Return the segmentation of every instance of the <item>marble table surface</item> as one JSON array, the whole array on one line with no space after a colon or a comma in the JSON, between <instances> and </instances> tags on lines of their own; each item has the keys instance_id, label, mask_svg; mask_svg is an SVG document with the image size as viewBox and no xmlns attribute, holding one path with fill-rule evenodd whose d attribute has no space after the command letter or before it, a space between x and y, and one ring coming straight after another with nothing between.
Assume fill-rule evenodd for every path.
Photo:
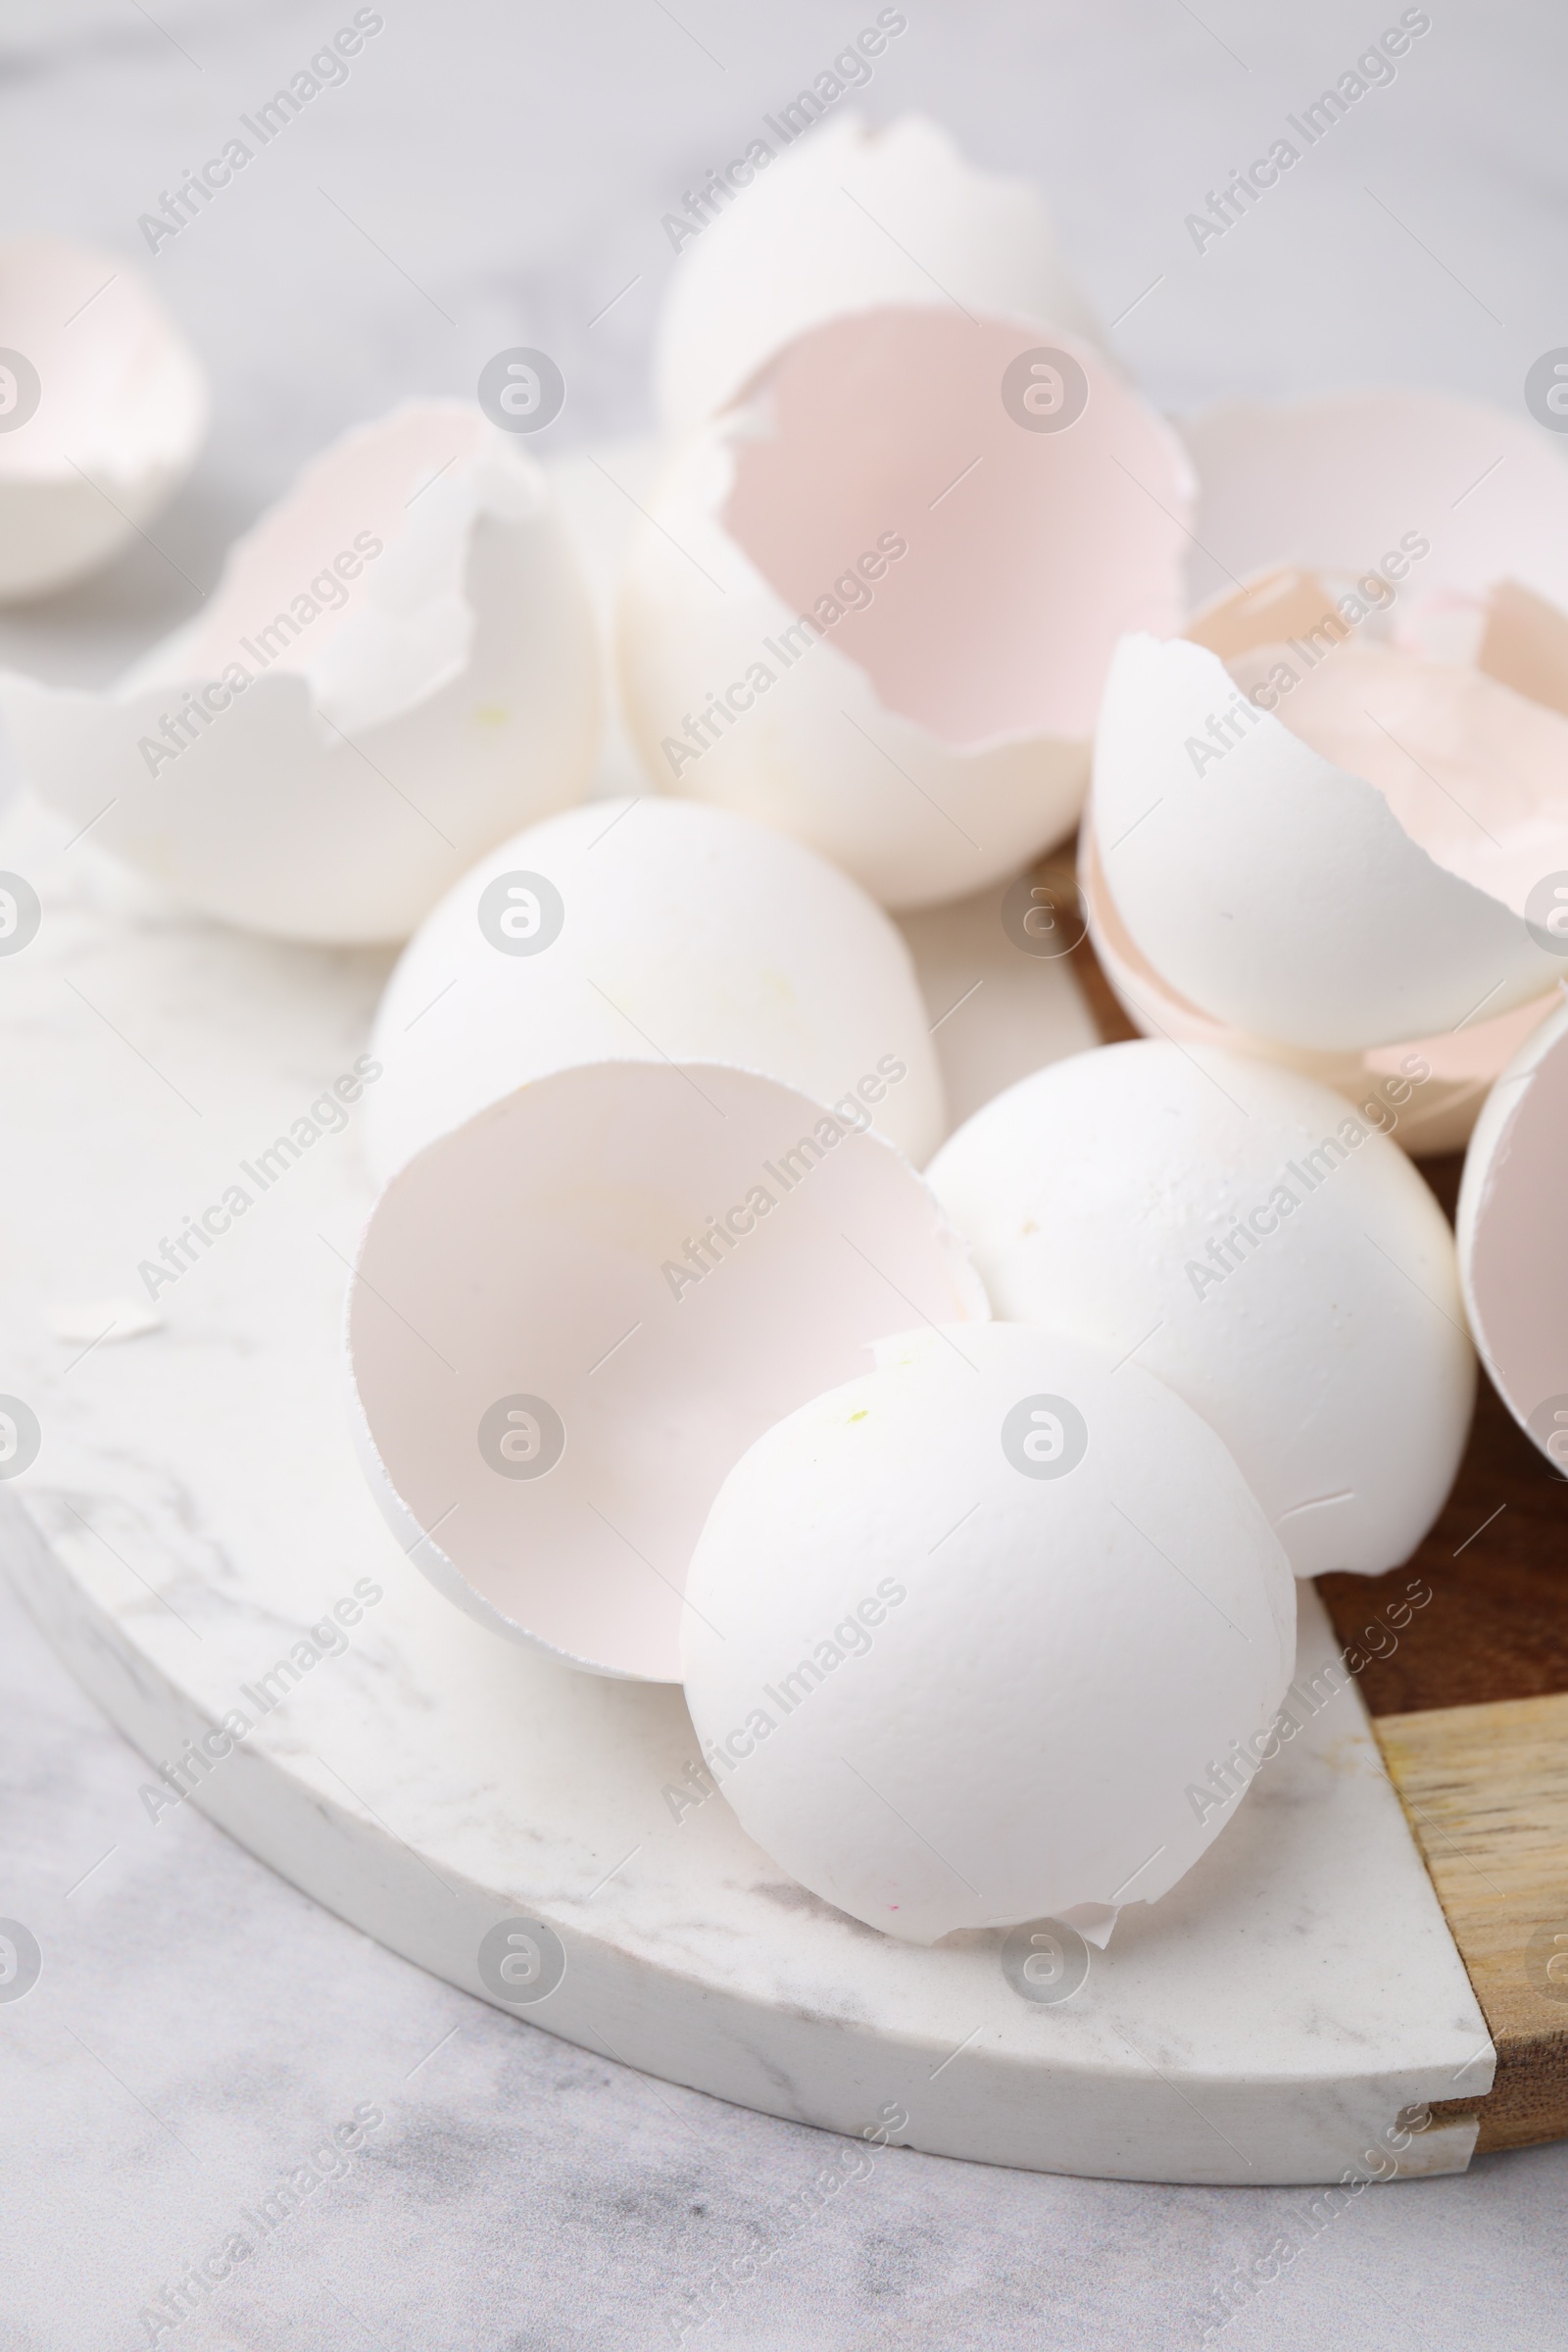
<instances>
[{"instance_id":1,"label":"marble table surface","mask_svg":"<svg viewBox=\"0 0 1568 2352\"><path fill-rule=\"evenodd\" d=\"M0 2342L8 2352L113 2352L151 2340L202 2352L335 2352L355 2344L592 2352L674 2341L668 2314L765 2237L778 2251L686 2340L728 2347L1185 2347L1204 2340L1226 2279L1250 2279L1221 2339L1230 2347L1542 2346L1560 2339L1568 2146L1481 2159L1464 2175L1372 2190L1320 2230L1306 2190L1152 2187L1014 2173L889 2150L851 2165L837 2140L636 2076L502 2016L379 1948L286 1886L188 1806L151 1828L136 1804L143 1770L0 1589L0 1914L51 1922L51 2003L0 2003ZM493 0L387 0L385 30L256 174L159 255L155 275L214 373L218 420L197 476L142 545L87 588L0 621L0 658L60 680L101 679L197 608L230 538L321 441L407 392L466 392L491 352L523 340L555 352L571 386L559 446L645 428L649 327L670 258L660 216L877 13L820 0L766 10L723 0L612 0L570 11ZM1433 382L1516 406L1529 363L1566 338L1559 297L1565 165L1557 117L1568 28L1544 5L1443 1L1429 34L1256 214L1200 256L1184 218L1398 17L1335 0L1300 16L1219 1L1125 0L1098 9L974 0L960 12L914 5L863 100L875 121L916 104L944 118L977 158L1037 176L1128 363L1166 406L1386 380ZM137 255L136 216L354 12L215 0L0 0L0 229L52 228ZM359 2112L351 2146L224 2287L152 2334L141 2313ZM0 1250L15 1266L27 1237L8 1226Z\"/></svg>"}]
</instances>

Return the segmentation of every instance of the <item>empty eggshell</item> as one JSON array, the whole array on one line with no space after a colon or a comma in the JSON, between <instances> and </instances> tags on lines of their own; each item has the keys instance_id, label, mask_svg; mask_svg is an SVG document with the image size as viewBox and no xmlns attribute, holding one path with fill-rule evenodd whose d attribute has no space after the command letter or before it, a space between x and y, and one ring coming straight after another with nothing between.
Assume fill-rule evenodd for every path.
<instances>
[{"instance_id":1,"label":"empty eggshell","mask_svg":"<svg viewBox=\"0 0 1568 2352\"><path fill-rule=\"evenodd\" d=\"M368 1102L367 1150L382 1181L428 1142L521 1084L568 1064L604 1059L721 1060L782 1080L857 1125L872 1124L921 1165L946 1131L941 1069L907 951L890 919L852 881L808 848L726 812L648 798L587 804L513 837L459 882L429 915L396 966L378 1012L371 1045L386 1073Z\"/></svg>"},{"instance_id":2,"label":"empty eggshell","mask_svg":"<svg viewBox=\"0 0 1568 2352\"><path fill-rule=\"evenodd\" d=\"M154 875L186 901L251 929L298 939L354 942L404 938L446 886L508 830L580 798L590 779L600 721L597 646L590 607L537 466L466 402L420 402L350 434L307 467L290 493L234 547L211 605L107 693L57 691L13 674L0 679L0 703L24 768L45 799L93 832L93 843Z\"/></svg>"},{"instance_id":3,"label":"empty eggshell","mask_svg":"<svg viewBox=\"0 0 1568 2352\"><path fill-rule=\"evenodd\" d=\"M1494 1088L1475 1129L1466 1160L1456 1218L1459 1262L1472 1330L1489 1372L1509 1409L1559 1472L1568 1476L1568 1249L1564 1240L1564 1171L1568 1164L1568 1004L1562 1004L1529 1040Z\"/></svg>"},{"instance_id":4,"label":"empty eggshell","mask_svg":"<svg viewBox=\"0 0 1568 2352\"><path fill-rule=\"evenodd\" d=\"M1182 428L1202 485L1192 554L1194 601L1249 583L1188 627L1197 643L1123 647L1108 681L1096 762L1093 821L1104 874L1130 941L1176 994L1226 1025L1316 1053L1354 1053L1493 1018L1541 996L1556 976L1531 926L1536 896L1568 855L1568 469L1546 437L1508 414L1443 396L1377 393L1284 405L1238 404L1206 413Z\"/></svg>"},{"instance_id":5,"label":"empty eggshell","mask_svg":"<svg viewBox=\"0 0 1568 2352\"><path fill-rule=\"evenodd\" d=\"M1474 1357L1464 1326L1452 1236L1434 1197L1405 1155L1346 1100L1305 1076L1216 1049L1138 1040L1063 1060L1011 1088L952 1136L928 1170L934 1192L969 1245L998 1317L1066 1328L1162 1378L1219 1432L1301 1576L1339 1569L1377 1574L1403 1562L1437 1515L1458 1467L1474 1403Z\"/></svg>"},{"instance_id":6,"label":"empty eggshell","mask_svg":"<svg viewBox=\"0 0 1568 2352\"><path fill-rule=\"evenodd\" d=\"M135 536L191 468L206 429L209 397L201 365L141 274L121 256L47 237L24 237L0 244L0 603L48 593L91 573Z\"/></svg>"},{"instance_id":7,"label":"empty eggshell","mask_svg":"<svg viewBox=\"0 0 1568 2352\"><path fill-rule=\"evenodd\" d=\"M1294 1665L1296 1600L1287 1558L1215 1432L1165 1385L1072 1336L999 1323L891 1342L868 1373L801 1406L752 1445L721 1486L690 1566L683 1639L687 1701L711 1772L751 1837L795 1878L851 1916L908 1941L1159 1897L1187 1872L1232 1815L1190 1796L1236 1742L1261 1754Z\"/></svg>"},{"instance_id":8,"label":"empty eggshell","mask_svg":"<svg viewBox=\"0 0 1568 2352\"><path fill-rule=\"evenodd\" d=\"M972 170L942 128L914 114L872 131L852 114L826 122L799 145L764 162L738 160L716 196L704 189L695 228L683 220L670 232L681 253L662 314L656 349L656 392L666 426L686 429L728 404L760 367L793 336L831 318L881 303L957 304L965 310L1026 316L1096 342L1100 334L1088 303L1065 270L1049 215L1032 186Z\"/></svg>"},{"instance_id":9,"label":"empty eggshell","mask_svg":"<svg viewBox=\"0 0 1568 2352\"><path fill-rule=\"evenodd\" d=\"M1294 1068L1336 1091L1415 1157L1463 1151L1493 1083L1528 1037L1559 1001L1555 992L1494 1018L1472 1021L1454 1031L1356 1053L1317 1053L1229 1028L1181 997L1134 947L1101 873L1092 827L1080 837L1078 868L1095 954L1110 989L1137 1029L1182 1046L1206 1043ZM955 1123L979 1102L960 1107L949 1077L949 1112Z\"/></svg>"},{"instance_id":10,"label":"empty eggshell","mask_svg":"<svg viewBox=\"0 0 1568 2352\"><path fill-rule=\"evenodd\" d=\"M1532 895L1552 866L1568 863L1568 718L1541 710L1562 737L1561 748L1528 741L1511 766L1508 742L1486 732L1488 712L1526 736L1534 704L1487 679L1486 709L1465 719L1472 814L1431 777L1446 745L1407 753L1422 700L1436 706L1445 682L1434 666L1369 654L1371 677L1348 645L1324 658L1345 666L1342 693L1380 703L1401 740L1385 735L1389 763L1364 740L1360 773L1335 762L1242 694L1219 657L1202 645L1136 635L1119 645L1106 685L1096 750L1092 821L1100 863L1131 941L1179 995L1225 1024L1317 1052L1351 1052L1462 1026L1484 1008L1494 1016L1540 997L1555 978L1554 958L1531 931ZM1230 717L1236 738L1216 752L1209 726ZM1305 685L1282 708L1296 713Z\"/></svg>"},{"instance_id":11,"label":"empty eggshell","mask_svg":"<svg viewBox=\"0 0 1568 2352\"><path fill-rule=\"evenodd\" d=\"M890 906L920 906L974 893L1065 837L1081 807L1098 697L1118 635L1176 627L1190 471L1178 440L1089 346L1007 319L905 306L862 312L807 331L776 357L744 397L680 452L630 545L619 609L619 650L625 715L659 787L732 808L812 843ZM1017 374L1034 368L1057 405L1034 417Z\"/></svg>"},{"instance_id":12,"label":"empty eggshell","mask_svg":"<svg viewBox=\"0 0 1568 2352\"><path fill-rule=\"evenodd\" d=\"M409 1554L450 1597L491 1628L593 1672L657 1680L679 1679L680 1590L710 1503L733 1462L775 1419L862 1367L868 1346L917 1317L960 1324L989 1314L981 1285L922 1181L893 1148L773 1080L720 1065L607 1061L539 1078L431 1147L395 1177L370 1217L352 1288L348 1325L356 1440L371 1488Z\"/></svg>"}]
</instances>

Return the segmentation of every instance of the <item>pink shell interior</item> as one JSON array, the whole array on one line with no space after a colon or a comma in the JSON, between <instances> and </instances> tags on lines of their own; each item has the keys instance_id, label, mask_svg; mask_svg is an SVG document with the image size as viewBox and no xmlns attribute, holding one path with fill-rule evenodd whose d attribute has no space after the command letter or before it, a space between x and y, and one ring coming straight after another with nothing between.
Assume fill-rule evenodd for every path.
<instances>
[{"instance_id":1,"label":"pink shell interior","mask_svg":"<svg viewBox=\"0 0 1568 2352\"><path fill-rule=\"evenodd\" d=\"M689 1557L718 1485L750 1443L796 1406L868 1369L871 1344L918 1323L985 1318L984 1292L922 1181L893 1149L863 1131L832 1135L834 1119L789 1087L720 1065L601 1063L575 1067L526 1086L420 1155L394 1180L372 1215L352 1296L349 1348L371 1440L397 1496L480 1600L517 1630L577 1663L614 1674L679 1680L680 1596ZM544 1476L500 1475L480 1451L480 1421L501 1399L542 1396L564 1424L565 1449ZM707 1232L707 1272L672 1272Z\"/></svg>"},{"instance_id":2,"label":"pink shell interior","mask_svg":"<svg viewBox=\"0 0 1568 2352\"><path fill-rule=\"evenodd\" d=\"M1566 1030L1517 1081L1518 1100L1495 1145L1475 1213L1467 1278L1481 1344L1489 1369L1511 1409L1562 1473L1568 1476L1568 1223L1565 1219L1565 1173L1568 1169L1568 1035Z\"/></svg>"},{"instance_id":3,"label":"pink shell interior","mask_svg":"<svg viewBox=\"0 0 1568 2352\"><path fill-rule=\"evenodd\" d=\"M768 368L732 422L735 477L723 523L792 612L818 617L828 638L868 674L882 703L958 749L1014 736L1087 737L1116 637L1137 628L1167 636L1177 628L1190 478L1180 444L1093 350L1054 333L935 308L883 308L840 318L801 336ZM1089 378L1088 406L1060 431L1025 430L1003 404L1003 377L1012 361L1046 345L1068 353ZM889 559L890 539L908 551Z\"/></svg>"}]
</instances>

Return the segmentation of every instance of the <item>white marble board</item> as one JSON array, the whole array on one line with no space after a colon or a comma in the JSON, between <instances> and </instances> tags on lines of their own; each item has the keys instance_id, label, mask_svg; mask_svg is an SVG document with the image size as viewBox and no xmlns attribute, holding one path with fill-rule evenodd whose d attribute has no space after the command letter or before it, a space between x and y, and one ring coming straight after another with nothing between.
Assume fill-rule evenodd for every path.
<instances>
[{"instance_id":1,"label":"white marble board","mask_svg":"<svg viewBox=\"0 0 1568 2352\"><path fill-rule=\"evenodd\" d=\"M324 1136L157 1299L164 1327L132 1341L53 1337L58 1309L146 1301L137 1269L362 1054L386 956L265 944L180 914L119 876L24 798L0 829L0 868L26 875L44 904L37 940L0 962L0 1066L6 1109L0 1388L37 1412L42 1444L32 1466L0 1488L0 1545L14 1578L79 1678L155 1769L238 1707L252 1725L188 1798L308 1893L399 1952L485 1999L479 1946L498 1923L523 1916L555 1931L567 1962L557 1989L518 2016L567 2039L755 2109L854 2133L879 2127L927 2151L1029 2168L1189 2182L1312 2182L1363 2170L1403 2110L1490 2087L1493 2045L1351 1687L1330 1701L1269 1770L1200 1865L1154 1910L1132 1905L1071 2001L1042 2006L1009 1988L995 1934L959 1936L929 1952L884 1940L784 1880L717 1797L674 1817L664 1792L698 1752L679 1690L578 1677L490 1635L441 1599L403 1557L362 1486L346 1435L338 1340L348 1263L370 1200L353 1126ZM296 1683L272 1670L365 1580L381 1594ZM1402 2173L1463 2170L1476 2137L1472 2119L1438 2124L1407 2144ZM1303 1592L1302 1669L1315 1672L1331 1642L1315 1596Z\"/></svg>"}]
</instances>

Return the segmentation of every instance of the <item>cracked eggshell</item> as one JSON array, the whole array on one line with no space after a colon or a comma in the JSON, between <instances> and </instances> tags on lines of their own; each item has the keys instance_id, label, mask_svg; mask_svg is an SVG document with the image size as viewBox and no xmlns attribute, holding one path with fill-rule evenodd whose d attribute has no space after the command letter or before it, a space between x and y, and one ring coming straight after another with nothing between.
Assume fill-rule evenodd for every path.
<instances>
[{"instance_id":1,"label":"cracked eggshell","mask_svg":"<svg viewBox=\"0 0 1568 2352\"><path fill-rule=\"evenodd\" d=\"M702 227L673 237L680 252L659 322L655 365L657 399L666 427L683 431L728 405L761 365L793 337L835 317L883 303L956 304L969 313L994 312L1036 319L1098 344L1102 335L1089 305L1064 266L1049 213L1029 183L978 172L966 163L947 133L922 116L908 115L876 131L852 115L826 122L799 145L761 165L739 158L740 191Z\"/></svg>"},{"instance_id":2,"label":"cracked eggshell","mask_svg":"<svg viewBox=\"0 0 1568 2352\"><path fill-rule=\"evenodd\" d=\"M1231 1028L1205 1014L1176 992L1137 951L1100 871L1093 829L1086 827L1080 842L1078 869L1094 950L1107 983L1131 1022L1147 1036L1156 1035L1179 1045L1209 1045L1292 1068L1344 1096L1415 1158L1463 1151L1494 1081L1558 1001L1556 995L1535 1000L1494 1019L1470 1022L1459 1030L1357 1053L1318 1054ZM950 1113L956 1120L979 1103L959 1107L949 1076Z\"/></svg>"},{"instance_id":3,"label":"cracked eggshell","mask_svg":"<svg viewBox=\"0 0 1568 2352\"><path fill-rule=\"evenodd\" d=\"M1460 1026L1486 1004L1494 1016L1542 996L1557 976L1554 956L1532 934L1525 907L1547 867L1568 863L1568 720L1477 674L1463 710L1445 710L1441 699L1457 673L1396 656L1340 646L1328 659L1344 667L1313 722L1327 739L1346 732L1376 781L1333 761L1271 714L1246 704L1224 662L1203 645L1136 634L1119 645L1106 682L1097 742L1091 820L1102 871L1134 946L1180 995L1222 1023L1318 1053L1352 1053ZM1453 747L1504 837L1494 844L1446 792L1433 792L1429 771ZM1400 739L1382 751L1348 707L1381 693ZM1209 721L1237 710L1240 738L1214 754ZM1290 698L1293 716L1307 690L1304 679ZM1435 750L1417 732L1431 718Z\"/></svg>"},{"instance_id":4,"label":"cracked eggshell","mask_svg":"<svg viewBox=\"0 0 1568 2352\"><path fill-rule=\"evenodd\" d=\"M1348 583L1378 573L1386 590L1351 644L1319 670L1298 612L1274 634L1295 636L1296 685L1263 691L1268 708L1217 760L1206 729L1263 683L1263 663L1288 653L1283 643L1258 653L1256 671L1235 678L1201 645L1125 648L1108 681L1096 763L1092 817L1106 877L1130 940L1175 992L1220 1023L1312 1052L1353 1054L1507 1012L1544 993L1555 976L1523 920L1533 887L1568 859L1568 468L1549 437L1508 413L1441 395L1372 392L1283 405L1228 404L1181 427L1201 484L1190 581L1195 605L1253 578L1327 573ZM1202 614L1188 634L1211 639ZM1431 658L1458 646L1460 662Z\"/></svg>"},{"instance_id":5,"label":"cracked eggshell","mask_svg":"<svg viewBox=\"0 0 1568 2352\"><path fill-rule=\"evenodd\" d=\"M609 1059L720 1060L781 1080L857 1124L870 1123L921 1165L947 1131L941 1071L909 954L890 919L847 877L805 846L723 811L647 798L587 804L512 838L461 880L431 912L396 966L377 1014L371 1049L386 1072L368 1103L367 1150L381 1180L431 1140L521 1084L568 1064Z\"/></svg>"},{"instance_id":6,"label":"cracked eggshell","mask_svg":"<svg viewBox=\"0 0 1568 2352\"><path fill-rule=\"evenodd\" d=\"M334 444L232 551L212 603L108 693L57 691L12 673L0 680L0 704L24 770L50 804L93 832L93 843L154 876L185 901L249 929L301 940L349 943L403 939L450 882L511 828L579 799L591 775L600 722L598 652L591 609L538 468L466 402L411 402Z\"/></svg>"},{"instance_id":7,"label":"cracked eggshell","mask_svg":"<svg viewBox=\"0 0 1568 2352\"><path fill-rule=\"evenodd\" d=\"M565 1069L525 1086L419 1154L382 1194L363 1241L347 1315L355 1437L373 1494L409 1554L449 1596L490 1628L592 1672L677 1681L682 1587L693 1547L718 1485L747 1446L785 1413L863 1367L868 1348L916 1316L962 1324L989 1315L981 1285L922 1181L893 1148L867 1132L838 1133L819 1105L773 1080L720 1065L615 1062Z\"/></svg>"},{"instance_id":8,"label":"cracked eggshell","mask_svg":"<svg viewBox=\"0 0 1568 2352\"><path fill-rule=\"evenodd\" d=\"M748 1833L777 1863L825 1900L887 1934L925 1945L948 1934L1158 1898L1197 1861L1231 1814L1195 1808L1187 1792L1234 1743L1265 1736L1294 1671L1296 1606L1289 1562L1214 1430L1159 1381L1060 1331L997 1324L891 1342L869 1373L805 1403L756 1441L723 1482L691 1563L683 1636L686 1697L704 1751L732 1767L714 1776Z\"/></svg>"},{"instance_id":9,"label":"cracked eggshell","mask_svg":"<svg viewBox=\"0 0 1568 2352\"><path fill-rule=\"evenodd\" d=\"M1475 1362L1463 1317L1452 1235L1434 1197L1407 1157L1341 1097L1307 1077L1212 1048L1136 1041L1059 1061L1002 1095L950 1139L927 1171L935 1194L969 1246L998 1317L1062 1327L1161 1378L1215 1428L1254 1492L1301 1577L1339 1569L1376 1575L1405 1561L1442 1507L1463 1453L1474 1399Z\"/></svg>"},{"instance_id":10,"label":"cracked eggshell","mask_svg":"<svg viewBox=\"0 0 1568 2352\"><path fill-rule=\"evenodd\" d=\"M201 364L146 281L122 256L48 237L24 237L0 243L0 603L51 593L96 570L132 538L188 473L204 437L210 406Z\"/></svg>"},{"instance_id":11,"label":"cracked eggshell","mask_svg":"<svg viewBox=\"0 0 1568 2352\"><path fill-rule=\"evenodd\" d=\"M1004 403L1004 376L1039 347L1039 327L934 308L891 307L840 318L805 333L780 353L739 405L697 434L675 460L628 552L617 626L624 710L650 775L662 788L734 808L811 843L892 907L964 897L1012 872L1069 832L1081 807L1099 693L1117 638L1131 628L1175 629L1191 475L1180 442L1089 346L1052 337L1083 374L1088 405L1061 430L1027 430Z\"/></svg>"},{"instance_id":12,"label":"cracked eggshell","mask_svg":"<svg viewBox=\"0 0 1568 2352\"><path fill-rule=\"evenodd\" d=\"M1568 1166L1568 1004L1563 1004L1530 1038L1493 1089L1472 1137L1460 1190L1456 1224L1459 1262L1471 1327L1487 1369L1510 1411L1559 1472L1568 1477L1568 1250L1564 1238L1564 1171Z\"/></svg>"}]
</instances>

